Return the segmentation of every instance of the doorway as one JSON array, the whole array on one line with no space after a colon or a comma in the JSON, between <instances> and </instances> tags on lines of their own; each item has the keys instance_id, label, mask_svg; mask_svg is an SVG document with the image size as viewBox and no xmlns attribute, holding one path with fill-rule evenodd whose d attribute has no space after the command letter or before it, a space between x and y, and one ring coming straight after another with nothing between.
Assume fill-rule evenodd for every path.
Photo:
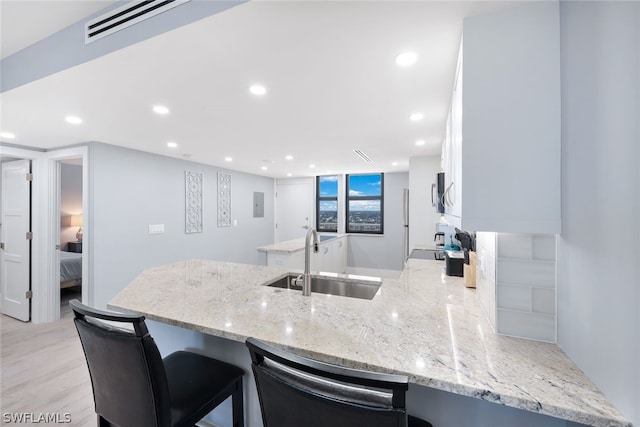
<instances>
[{"instance_id":1,"label":"doorway","mask_svg":"<svg viewBox=\"0 0 640 427\"><path fill-rule=\"evenodd\" d=\"M276 236L275 241L280 242L304 237L308 229L315 226L315 222L313 213L314 201L314 178L304 178L302 179L280 179L276 181Z\"/></svg>"},{"instance_id":2,"label":"doorway","mask_svg":"<svg viewBox=\"0 0 640 427\"><path fill-rule=\"evenodd\" d=\"M59 184L59 222L60 226L58 242L60 262L60 317L70 314L67 303L72 299L82 300L82 268L83 246L83 178L83 172L82 157L59 160L60 177Z\"/></svg>"},{"instance_id":3,"label":"doorway","mask_svg":"<svg viewBox=\"0 0 640 427\"><path fill-rule=\"evenodd\" d=\"M89 209L88 184L89 180L88 169L89 148L87 145L44 152L26 147L0 145L0 159L11 158L30 160L33 177L31 188L31 244L29 273L31 277L31 321L37 324L59 320L61 307L60 292L60 248L61 238L60 191L61 161L72 159L81 159L82 169L82 268L81 299L84 304L92 305L92 288L90 284L90 242L91 219Z\"/></svg>"}]
</instances>

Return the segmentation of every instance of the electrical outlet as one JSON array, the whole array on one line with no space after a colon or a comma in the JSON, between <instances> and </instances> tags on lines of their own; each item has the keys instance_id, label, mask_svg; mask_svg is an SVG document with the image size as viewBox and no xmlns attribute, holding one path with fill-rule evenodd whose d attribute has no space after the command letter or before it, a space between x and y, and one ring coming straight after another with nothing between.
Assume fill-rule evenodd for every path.
<instances>
[{"instance_id":1,"label":"electrical outlet","mask_svg":"<svg viewBox=\"0 0 640 427\"><path fill-rule=\"evenodd\" d=\"M162 234L165 232L164 228L164 224L150 224L148 227L148 234Z\"/></svg>"}]
</instances>

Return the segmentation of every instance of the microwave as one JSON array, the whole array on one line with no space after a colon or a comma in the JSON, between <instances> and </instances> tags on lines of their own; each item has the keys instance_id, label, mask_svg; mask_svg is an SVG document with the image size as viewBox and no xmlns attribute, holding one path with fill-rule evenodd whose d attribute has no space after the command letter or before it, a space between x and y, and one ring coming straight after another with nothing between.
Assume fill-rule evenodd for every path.
<instances>
[{"instance_id":1,"label":"microwave","mask_svg":"<svg viewBox=\"0 0 640 427\"><path fill-rule=\"evenodd\" d=\"M431 194L432 206L436 208L436 212L443 214L445 211L443 202L444 200L445 183L444 172L440 172L436 174L436 181L432 185L431 190Z\"/></svg>"}]
</instances>

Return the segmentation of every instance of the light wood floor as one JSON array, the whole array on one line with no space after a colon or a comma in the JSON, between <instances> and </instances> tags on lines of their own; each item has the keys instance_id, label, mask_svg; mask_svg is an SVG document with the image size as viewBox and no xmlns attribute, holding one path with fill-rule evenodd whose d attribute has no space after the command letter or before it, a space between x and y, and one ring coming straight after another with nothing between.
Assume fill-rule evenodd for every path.
<instances>
[{"instance_id":1,"label":"light wood floor","mask_svg":"<svg viewBox=\"0 0 640 427\"><path fill-rule=\"evenodd\" d=\"M61 310L62 317L59 321L45 324L24 323L4 315L0 316L1 339L0 344L0 425L5 425L5 413L31 413L36 414L59 413L62 420L65 413L70 414L71 422L65 424L47 423L21 424L10 423L6 425L28 425L41 426L45 425L96 426L96 420L90 379L79 339L72 320L72 315L66 303L71 298L79 298L79 294L64 292Z\"/></svg>"}]
</instances>

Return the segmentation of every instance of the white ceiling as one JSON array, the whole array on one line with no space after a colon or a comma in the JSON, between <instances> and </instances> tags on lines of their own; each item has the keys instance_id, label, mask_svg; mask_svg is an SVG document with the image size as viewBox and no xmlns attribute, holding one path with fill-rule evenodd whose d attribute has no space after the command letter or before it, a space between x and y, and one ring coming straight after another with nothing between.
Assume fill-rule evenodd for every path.
<instances>
[{"instance_id":1,"label":"white ceiling","mask_svg":"<svg viewBox=\"0 0 640 427\"><path fill-rule=\"evenodd\" d=\"M3 142L48 149L92 140L273 177L296 176L350 172L408 171L409 156L439 154L451 92L464 17L510 5L502 2L301 1L297 2L253 1L2 94L2 130L14 133L17 138ZM394 56L409 49L419 55L417 64L403 69L394 64ZM253 82L264 84L269 92L259 99L247 91ZM159 117L150 110L155 103L169 106L171 114ZM82 117L83 124L72 126L63 120L68 113ZM357 147L375 161L367 165L351 151ZM411 122L408 115L418 111L425 115L421 122ZM14 37L14 32L2 29L2 39ZM179 146L172 150L165 145L174 140ZM427 142L421 147L414 145L419 138Z\"/></svg>"},{"instance_id":2,"label":"white ceiling","mask_svg":"<svg viewBox=\"0 0 640 427\"><path fill-rule=\"evenodd\" d=\"M67 0L45 1L31 0L0 0L0 25L2 36L0 40L0 58L4 58L39 41L72 24L114 3L116 0L93 0L89 1Z\"/></svg>"}]
</instances>

